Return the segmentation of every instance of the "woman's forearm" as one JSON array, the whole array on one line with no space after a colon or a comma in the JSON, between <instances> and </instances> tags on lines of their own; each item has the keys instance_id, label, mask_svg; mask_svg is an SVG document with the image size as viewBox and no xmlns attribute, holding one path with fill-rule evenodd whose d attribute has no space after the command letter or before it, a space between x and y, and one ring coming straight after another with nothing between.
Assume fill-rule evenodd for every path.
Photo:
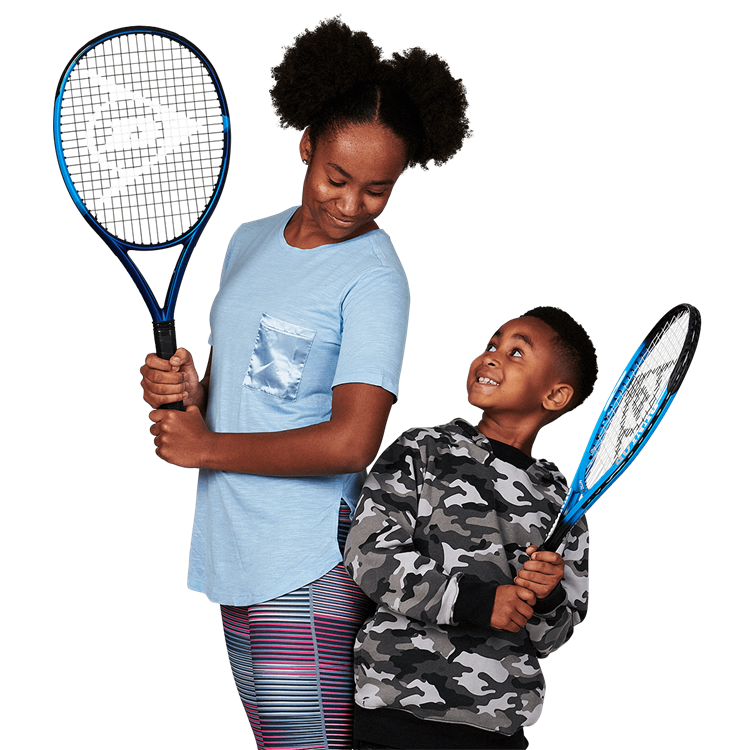
<instances>
[{"instance_id":1,"label":"woman's forearm","mask_svg":"<svg viewBox=\"0 0 750 750\"><path fill-rule=\"evenodd\" d=\"M302 428L273 433L208 433L203 441L204 451L200 461L200 468L270 476L310 476L348 473L362 471L375 457L378 447L367 446L365 442L330 421Z\"/></svg>"},{"instance_id":2,"label":"woman's forearm","mask_svg":"<svg viewBox=\"0 0 750 750\"><path fill-rule=\"evenodd\" d=\"M376 386L354 383L334 387L331 420L301 428L276 432L254 433L217 433L208 431L197 404L190 405L185 412L154 410L150 415L158 455L166 461L182 466L270 476L313 476L357 472L367 467L377 454L393 399L392 393Z\"/></svg>"}]
</instances>

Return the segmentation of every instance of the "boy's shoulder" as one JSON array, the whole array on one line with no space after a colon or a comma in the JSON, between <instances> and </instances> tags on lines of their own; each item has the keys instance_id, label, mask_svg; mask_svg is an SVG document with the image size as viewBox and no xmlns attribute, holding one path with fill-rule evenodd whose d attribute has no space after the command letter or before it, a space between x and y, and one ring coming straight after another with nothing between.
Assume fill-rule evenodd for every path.
<instances>
[{"instance_id":1,"label":"boy's shoulder","mask_svg":"<svg viewBox=\"0 0 750 750\"><path fill-rule=\"evenodd\" d=\"M425 444L438 443L457 443L472 442L478 445L486 441L484 435L462 418L457 418L447 423L430 427L416 427L405 430L396 442Z\"/></svg>"}]
</instances>

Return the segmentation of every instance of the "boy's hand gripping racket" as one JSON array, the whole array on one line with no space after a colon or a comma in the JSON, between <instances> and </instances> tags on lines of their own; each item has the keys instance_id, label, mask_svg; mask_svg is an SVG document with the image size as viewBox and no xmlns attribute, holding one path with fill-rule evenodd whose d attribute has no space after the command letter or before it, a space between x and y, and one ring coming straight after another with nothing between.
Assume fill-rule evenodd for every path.
<instances>
[{"instance_id":1,"label":"boy's hand gripping racket","mask_svg":"<svg viewBox=\"0 0 750 750\"><path fill-rule=\"evenodd\" d=\"M666 412L682 382L693 357L700 333L701 319L697 309L687 304L682 304L669 311L654 327L638 349L623 373L600 417L588 444L558 518L540 549L558 551L570 529L629 465L644 446Z\"/></svg>"},{"instance_id":2,"label":"boy's hand gripping racket","mask_svg":"<svg viewBox=\"0 0 750 750\"><path fill-rule=\"evenodd\" d=\"M172 32L140 25L104 33L81 48L66 67L59 82L54 106L54 135L57 158L68 191L84 217L124 265L142 295L152 317L157 355L168 360L176 350L174 311L177 295L190 255L219 198L226 179L230 147L230 132L227 105L218 77L206 57L191 43ZM129 254L130 250L156 250L182 245L163 306L159 306L147 282ZM169 408L183 408L181 403L165 405Z\"/></svg>"}]
</instances>

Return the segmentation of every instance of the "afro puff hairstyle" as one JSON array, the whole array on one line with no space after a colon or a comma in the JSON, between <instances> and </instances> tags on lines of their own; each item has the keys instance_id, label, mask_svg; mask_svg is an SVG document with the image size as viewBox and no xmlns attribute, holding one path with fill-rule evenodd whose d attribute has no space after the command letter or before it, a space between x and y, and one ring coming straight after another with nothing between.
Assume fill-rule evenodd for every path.
<instances>
[{"instance_id":1,"label":"afro puff hairstyle","mask_svg":"<svg viewBox=\"0 0 750 750\"><path fill-rule=\"evenodd\" d=\"M446 63L439 57L416 47L389 59L382 59L382 52L364 31L354 32L337 17L323 22L312 31L305 30L285 52L282 62L271 71L276 83L269 93L282 126L303 130L309 127L313 151L319 139L350 125L378 123L388 128L403 141L408 155L405 167L422 166L425 170L430 159L438 166L447 161L460 149L464 139L471 134L466 116L467 101L463 82L452 77Z\"/></svg>"},{"instance_id":2,"label":"afro puff hairstyle","mask_svg":"<svg viewBox=\"0 0 750 750\"><path fill-rule=\"evenodd\" d=\"M534 317L546 323L556 333L553 344L565 374L571 377L574 393L570 409L574 409L584 401L592 392L598 373L597 360L594 346L585 330L567 312L555 307L543 306L527 311L523 316Z\"/></svg>"}]
</instances>

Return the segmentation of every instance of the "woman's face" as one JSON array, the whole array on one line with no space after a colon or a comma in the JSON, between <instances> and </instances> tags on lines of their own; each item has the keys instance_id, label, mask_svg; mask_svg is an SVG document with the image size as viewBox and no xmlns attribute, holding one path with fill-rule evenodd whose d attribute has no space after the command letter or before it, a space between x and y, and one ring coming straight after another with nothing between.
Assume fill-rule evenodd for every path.
<instances>
[{"instance_id":1,"label":"woman's face","mask_svg":"<svg viewBox=\"0 0 750 750\"><path fill-rule=\"evenodd\" d=\"M344 241L376 228L375 220L385 209L393 188L406 163L406 150L404 144L392 131L379 125L351 125L320 139L313 154L308 132L304 134L300 147L302 157L308 164L303 189L301 219L303 236L320 244Z\"/></svg>"}]
</instances>

